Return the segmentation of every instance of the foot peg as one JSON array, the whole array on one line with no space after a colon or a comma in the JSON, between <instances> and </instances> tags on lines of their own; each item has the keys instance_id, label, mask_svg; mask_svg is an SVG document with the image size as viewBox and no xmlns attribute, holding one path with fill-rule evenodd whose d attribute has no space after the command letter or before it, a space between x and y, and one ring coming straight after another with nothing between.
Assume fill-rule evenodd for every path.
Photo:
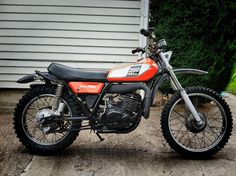
<instances>
[{"instance_id":1,"label":"foot peg","mask_svg":"<svg viewBox=\"0 0 236 176\"><path fill-rule=\"evenodd\" d=\"M102 138L100 134L97 132L95 133L100 140L101 141L105 140L103 139L105 138Z\"/></svg>"}]
</instances>

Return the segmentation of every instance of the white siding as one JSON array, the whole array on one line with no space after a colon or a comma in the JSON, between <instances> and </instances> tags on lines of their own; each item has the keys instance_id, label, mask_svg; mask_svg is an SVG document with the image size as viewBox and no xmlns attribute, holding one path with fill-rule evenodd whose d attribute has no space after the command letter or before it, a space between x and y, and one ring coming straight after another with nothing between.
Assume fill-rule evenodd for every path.
<instances>
[{"instance_id":1,"label":"white siding","mask_svg":"<svg viewBox=\"0 0 236 176\"><path fill-rule=\"evenodd\" d=\"M0 0L0 88L15 88L26 87L15 83L17 79L27 74L33 73L35 69L42 71L46 71L47 66L52 62L58 62L69 66L85 68L110 68L121 63L134 62L137 58L131 54L131 50L136 47L143 44L143 40L139 34L140 27L145 26L143 10L142 4L149 1L143 0L126 0L122 1L118 0Z\"/></svg>"}]
</instances>

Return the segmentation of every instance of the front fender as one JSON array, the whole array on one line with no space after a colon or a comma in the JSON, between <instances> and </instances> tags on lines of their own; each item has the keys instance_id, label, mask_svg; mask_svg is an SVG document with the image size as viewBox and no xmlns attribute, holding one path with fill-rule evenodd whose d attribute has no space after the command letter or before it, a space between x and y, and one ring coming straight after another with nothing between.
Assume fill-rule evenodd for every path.
<instances>
[{"instance_id":1,"label":"front fender","mask_svg":"<svg viewBox=\"0 0 236 176\"><path fill-rule=\"evenodd\" d=\"M173 72L176 74L196 74L201 75L208 74L208 72L206 71L201 70L197 69L187 68L183 68L179 69L173 69Z\"/></svg>"},{"instance_id":2,"label":"front fender","mask_svg":"<svg viewBox=\"0 0 236 176\"><path fill-rule=\"evenodd\" d=\"M23 77L16 81L18 83L22 83L20 84L32 82L36 80L40 80L40 78L46 81L47 82L48 82L52 81L56 79L55 77L47 72L40 72L36 71L36 73L27 75Z\"/></svg>"},{"instance_id":3,"label":"front fender","mask_svg":"<svg viewBox=\"0 0 236 176\"><path fill-rule=\"evenodd\" d=\"M179 69L173 69L173 72L176 74L194 74L201 75L208 74L208 72L206 71L201 70L197 69L186 68L183 68ZM153 102L155 97L159 89L163 82L167 81L168 79L169 81L169 75L167 74L163 74L159 79L155 86L154 87L153 91L152 92L152 104Z\"/></svg>"}]
</instances>

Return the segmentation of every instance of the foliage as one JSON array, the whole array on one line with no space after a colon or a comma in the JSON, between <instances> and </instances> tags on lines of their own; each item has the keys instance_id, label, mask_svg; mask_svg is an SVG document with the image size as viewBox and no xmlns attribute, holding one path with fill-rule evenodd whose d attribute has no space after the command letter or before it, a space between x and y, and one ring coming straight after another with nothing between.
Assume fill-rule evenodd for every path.
<instances>
[{"instance_id":1,"label":"foliage","mask_svg":"<svg viewBox=\"0 0 236 176\"><path fill-rule=\"evenodd\" d=\"M235 62L233 69L233 75L232 73L231 79L228 86L227 85L226 91L231 93L235 95L236 95L236 64Z\"/></svg>"},{"instance_id":2,"label":"foliage","mask_svg":"<svg viewBox=\"0 0 236 176\"><path fill-rule=\"evenodd\" d=\"M199 85L210 87L218 91L223 91L229 82L233 64L236 60L236 53L235 55L236 47L235 37L236 21L236 3L232 0L222 1L224 0L153 0L150 7L151 17L151 26L155 27L155 31L157 38L164 38L167 40L168 48L174 51L171 62L172 66L179 68L196 68L208 71L210 73L206 76L182 76L180 80L184 86Z\"/></svg>"}]
</instances>

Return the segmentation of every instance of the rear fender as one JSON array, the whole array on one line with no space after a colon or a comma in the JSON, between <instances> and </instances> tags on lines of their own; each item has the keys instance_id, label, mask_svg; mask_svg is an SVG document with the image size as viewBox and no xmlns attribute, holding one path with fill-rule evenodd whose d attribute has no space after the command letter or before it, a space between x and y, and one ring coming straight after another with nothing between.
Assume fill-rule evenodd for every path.
<instances>
[{"instance_id":1,"label":"rear fender","mask_svg":"<svg viewBox=\"0 0 236 176\"><path fill-rule=\"evenodd\" d=\"M32 82L36 80L43 80L48 83L52 81L56 80L56 77L55 77L47 72L43 72L35 71L37 73L27 75L23 77L18 80L17 79L17 83L21 83L22 84Z\"/></svg>"}]
</instances>

